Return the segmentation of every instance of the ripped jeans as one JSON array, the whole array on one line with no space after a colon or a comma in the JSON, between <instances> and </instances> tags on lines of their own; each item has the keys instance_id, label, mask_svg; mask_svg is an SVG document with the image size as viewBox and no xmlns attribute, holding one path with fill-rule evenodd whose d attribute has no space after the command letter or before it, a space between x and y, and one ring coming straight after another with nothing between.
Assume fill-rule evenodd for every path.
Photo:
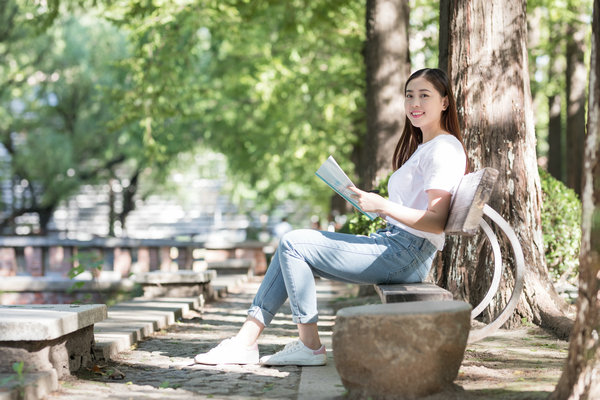
<instances>
[{"instance_id":1,"label":"ripped jeans","mask_svg":"<svg viewBox=\"0 0 600 400\"><path fill-rule=\"evenodd\" d=\"M357 284L384 284L421 282L426 278L437 250L432 243L393 225L367 236L360 236L341 233L303 229L291 231L283 236L249 310L248 315L255 318L267 327L285 300L289 297L294 323L315 323L318 319L316 286L314 276L318 276L328 279Z\"/></svg>"}]
</instances>

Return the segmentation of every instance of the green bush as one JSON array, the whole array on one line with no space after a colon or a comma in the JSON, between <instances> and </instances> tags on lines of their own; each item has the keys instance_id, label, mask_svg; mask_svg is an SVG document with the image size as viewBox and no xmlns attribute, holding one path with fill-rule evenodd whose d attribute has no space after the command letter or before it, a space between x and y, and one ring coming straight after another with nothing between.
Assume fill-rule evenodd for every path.
<instances>
[{"instance_id":1,"label":"green bush","mask_svg":"<svg viewBox=\"0 0 600 400\"><path fill-rule=\"evenodd\" d=\"M575 279L578 273L579 262L578 257L581 238L581 203L574 191L568 188L561 182L552 177L549 173L540 168L539 170L542 190L542 207L541 212L542 228L546 259L550 274L553 280L557 280L568 270L567 278L571 281ZM385 226L385 221L378 219L372 221L361 213L355 211L348 219L341 231L349 233L367 235ZM384 197L388 196L387 187L389 176L377 188Z\"/></svg>"},{"instance_id":2,"label":"green bush","mask_svg":"<svg viewBox=\"0 0 600 400\"><path fill-rule=\"evenodd\" d=\"M346 222L340 231L346 233L350 233L360 235L368 235L375 232L379 229L384 228L387 224L385 220L378 218L371 220L364 214L355 210L353 214L349 216ZM390 175L386 179L379 183L379 184L376 188L381 196L388 198L388 191L387 187Z\"/></svg>"},{"instance_id":3,"label":"green bush","mask_svg":"<svg viewBox=\"0 0 600 400\"><path fill-rule=\"evenodd\" d=\"M576 193L567 187L544 170L539 168L542 191L542 203L541 218L546 260L551 277L556 280L566 273L569 280L573 280L578 274L579 261L578 257L581 238L581 203Z\"/></svg>"}]
</instances>

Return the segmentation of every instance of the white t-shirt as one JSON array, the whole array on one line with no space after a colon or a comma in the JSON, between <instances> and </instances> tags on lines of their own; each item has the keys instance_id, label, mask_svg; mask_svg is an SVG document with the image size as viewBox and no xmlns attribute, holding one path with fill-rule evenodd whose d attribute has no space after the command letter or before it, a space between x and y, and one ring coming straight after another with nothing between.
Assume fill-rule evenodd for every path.
<instances>
[{"instance_id":1,"label":"white t-shirt","mask_svg":"<svg viewBox=\"0 0 600 400\"><path fill-rule=\"evenodd\" d=\"M414 209L426 210L428 205L428 197L426 191L432 189L438 189L446 191L453 195L465 171L466 163L466 156L461 143L457 138L449 134L442 134L427 142L420 145L408 160L397 170L391 176L388 184L389 200ZM387 221L417 236L427 239L436 246L439 251L443 249L445 238L445 233L437 234L417 230L387 216Z\"/></svg>"}]
</instances>

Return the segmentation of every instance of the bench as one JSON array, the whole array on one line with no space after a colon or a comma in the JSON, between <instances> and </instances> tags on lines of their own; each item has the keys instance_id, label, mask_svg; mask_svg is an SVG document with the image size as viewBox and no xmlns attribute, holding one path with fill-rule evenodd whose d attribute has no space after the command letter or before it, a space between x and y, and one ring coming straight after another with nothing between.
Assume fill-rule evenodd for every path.
<instances>
[{"instance_id":1,"label":"bench","mask_svg":"<svg viewBox=\"0 0 600 400\"><path fill-rule=\"evenodd\" d=\"M90 305L22 305L0 306L0 369L0 373L11 373L13 363L23 362L27 372L37 372L54 371L59 379L91 364L93 357L92 349L94 341L93 332L94 324L103 320L107 317L107 307L101 303Z\"/></svg>"},{"instance_id":2,"label":"bench","mask_svg":"<svg viewBox=\"0 0 600 400\"><path fill-rule=\"evenodd\" d=\"M515 233L508 223L495 211L487 204L489 200L499 172L491 168L485 168L478 171L464 176L453 198L445 231L449 235L459 235L470 236L474 235L481 229L485 234L490 243L494 257L494 272L491 284L485 297L471 312L471 319L476 318L489 304L498 290L503 271L502 256L497 238L490 226L483 217L485 215L501 230L509 241L515 258L515 282L512 294L506 306L496 318L484 327L471 331L469 335L469 344L478 341L490 335L506 322L514 310L523 289L524 275L524 259L522 249ZM384 304L389 303L440 300L453 300L452 293L431 283L375 285L375 289Z\"/></svg>"},{"instance_id":3,"label":"bench","mask_svg":"<svg viewBox=\"0 0 600 400\"><path fill-rule=\"evenodd\" d=\"M452 391L454 380L457 376L467 343L483 339L497 329L508 319L515 307L523 288L524 261L521 247L513 230L487 203L491 195L498 172L490 167L464 176L453 198L445 230L446 234L473 235L482 229L490 242L494 257L494 275L489 290L482 302L474 308L466 302L453 300L452 293L431 283L375 285L383 304L344 308L338 311L332 339L337 371L351 398L396 398L400 392L404 398L419 398L447 390ZM491 301L497 291L503 271L499 244L489 224L483 219L484 215L494 222L510 241L516 262L513 293L504 309L491 323L480 329L470 331L471 320L479 315Z\"/></svg>"},{"instance_id":4,"label":"bench","mask_svg":"<svg viewBox=\"0 0 600 400\"><path fill-rule=\"evenodd\" d=\"M202 271L183 270L171 271L153 271L140 274L134 280L142 286L145 298L168 297L188 297L201 296L205 300L211 297L211 289L210 284L215 278L217 274L213 269Z\"/></svg>"}]
</instances>

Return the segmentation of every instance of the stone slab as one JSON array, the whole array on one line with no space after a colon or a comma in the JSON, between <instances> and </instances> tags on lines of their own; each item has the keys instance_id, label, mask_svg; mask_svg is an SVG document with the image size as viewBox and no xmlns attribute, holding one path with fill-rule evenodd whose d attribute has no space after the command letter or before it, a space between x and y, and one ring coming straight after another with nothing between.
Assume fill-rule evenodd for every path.
<instances>
[{"instance_id":1,"label":"stone slab","mask_svg":"<svg viewBox=\"0 0 600 400\"><path fill-rule=\"evenodd\" d=\"M105 279L95 280L71 279L63 277L43 276L44 277L21 276L13 276L9 277L3 277L0 281L0 291L5 292L63 292L73 288L73 291L88 291L92 290L105 291L130 290L134 287L134 282L129 279L123 279L113 280ZM83 287L77 288L72 287L75 282L84 282Z\"/></svg>"},{"instance_id":2,"label":"stone slab","mask_svg":"<svg viewBox=\"0 0 600 400\"><path fill-rule=\"evenodd\" d=\"M349 399L364 399L370 397L380 399L415 399L439 392L452 386L463 358L470 327L470 304L460 301L425 301L421 302L380 304L344 308L338 311L333 334L333 348L337 370L344 385L349 390Z\"/></svg>"},{"instance_id":3,"label":"stone slab","mask_svg":"<svg viewBox=\"0 0 600 400\"><path fill-rule=\"evenodd\" d=\"M90 305L26 305L0 306L0 341L36 341L53 340L104 320L107 316L107 309L105 304L94 304Z\"/></svg>"},{"instance_id":4,"label":"stone slab","mask_svg":"<svg viewBox=\"0 0 600 400\"><path fill-rule=\"evenodd\" d=\"M216 271L212 270L201 271L183 270L177 271L153 271L141 274L135 278L136 282L143 284L168 284L191 283L189 284L198 283L208 283L217 276Z\"/></svg>"},{"instance_id":5,"label":"stone slab","mask_svg":"<svg viewBox=\"0 0 600 400\"><path fill-rule=\"evenodd\" d=\"M432 283L423 282L425 283L402 284L374 285L377 293L380 297L382 303L411 302L420 301L454 300L452 293Z\"/></svg>"},{"instance_id":6,"label":"stone slab","mask_svg":"<svg viewBox=\"0 0 600 400\"><path fill-rule=\"evenodd\" d=\"M301 376L297 400L325 400L342 399L346 390L343 385L335 367L333 353L328 346L327 363L325 366L309 367L302 368Z\"/></svg>"},{"instance_id":7,"label":"stone slab","mask_svg":"<svg viewBox=\"0 0 600 400\"><path fill-rule=\"evenodd\" d=\"M108 313L108 319L94 325L94 335L95 341L94 352L98 360L109 359L121 352L129 350L134 344L160 330L166 328L191 309L201 310L204 301L201 296L186 298L163 298L148 300L140 299L119 303L109 308Z\"/></svg>"},{"instance_id":8,"label":"stone slab","mask_svg":"<svg viewBox=\"0 0 600 400\"><path fill-rule=\"evenodd\" d=\"M219 276L233 274L247 274L251 276L253 275L256 264L256 262L254 259L244 258L233 258L217 261L207 261L207 268L211 269L216 270Z\"/></svg>"}]
</instances>

